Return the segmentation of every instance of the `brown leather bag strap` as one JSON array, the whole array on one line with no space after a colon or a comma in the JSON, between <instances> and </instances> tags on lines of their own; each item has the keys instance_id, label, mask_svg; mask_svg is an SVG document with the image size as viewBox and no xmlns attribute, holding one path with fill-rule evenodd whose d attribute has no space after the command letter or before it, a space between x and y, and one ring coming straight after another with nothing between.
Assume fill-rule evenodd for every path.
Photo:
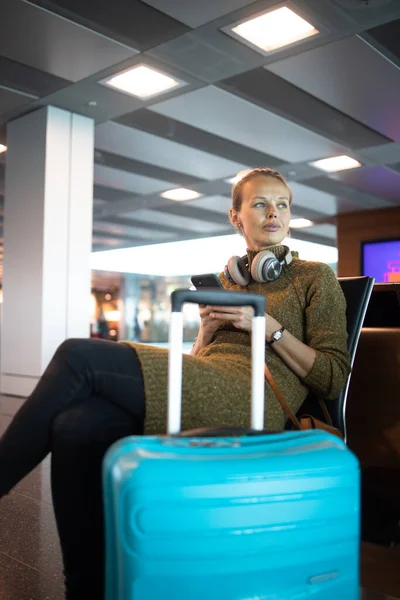
<instances>
[{"instance_id":1,"label":"brown leather bag strap","mask_svg":"<svg viewBox=\"0 0 400 600\"><path fill-rule=\"evenodd\" d=\"M326 406L325 402L320 398L319 397L318 401L322 411L327 423L332 427L333 427L333 423L330 415Z\"/></svg>"},{"instance_id":2,"label":"brown leather bag strap","mask_svg":"<svg viewBox=\"0 0 400 600\"><path fill-rule=\"evenodd\" d=\"M279 402L280 402L282 408L296 429L301 430L302 428L300 422L295 415L288 405L277 385L267 365L265 363L264 366L265 376ZM318 400L326 422L330 427L334 427L331 417L323 400L320 397Z\"/></svg>"},{"instance_id":3,"label":"brown leather bag strap","mask_svg":"<svg viewBox=\"0 0 400 600\"><path fill-rule=\"evenodd\" d=\"M289 418L296 429L301 430L301 426L299 421L287 403L279 389L267 365L264 363L265 376L279 402L280 402L282 408Z\"/></svg>"}]
</instances>

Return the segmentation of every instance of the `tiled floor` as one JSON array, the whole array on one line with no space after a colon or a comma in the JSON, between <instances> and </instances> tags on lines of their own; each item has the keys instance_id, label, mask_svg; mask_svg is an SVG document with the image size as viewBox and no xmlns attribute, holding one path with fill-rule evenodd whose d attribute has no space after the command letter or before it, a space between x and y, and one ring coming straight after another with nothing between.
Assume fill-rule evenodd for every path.
<instances>
[{"instance_id":1,"label":"tiled floor","mask_svg":"<svg viewBox=\"0 0 400 600\"><path fill-rule=\"evenodd\" d=\"M1 500L0 505L0 600L60 600L64 599L61 556L52 507L49 471L49 459L21 482L12 493ZM0 397L0 435L5 429L22 401L18 398Z\"/></svg>"},{"instance_id":2,"label":"tiled floor","mask_svg":"<svg viewBox=\"0 0 400 600\"><path fill-rule=\"evenodd\" d=\"M49 459L18 485L12 493L0 501L0 600L60 600L64 599L61 557L52 507L49 476ZM376 591L363 591L362 600L393 600L400 597L400 551L393 551L373 545L364 545L362 553L362 577L365 584ZM16 398L0 396L0 435L5 429L22 401ZM393 595L383 595L378 591Z\"/></svg>"}]
</instances>

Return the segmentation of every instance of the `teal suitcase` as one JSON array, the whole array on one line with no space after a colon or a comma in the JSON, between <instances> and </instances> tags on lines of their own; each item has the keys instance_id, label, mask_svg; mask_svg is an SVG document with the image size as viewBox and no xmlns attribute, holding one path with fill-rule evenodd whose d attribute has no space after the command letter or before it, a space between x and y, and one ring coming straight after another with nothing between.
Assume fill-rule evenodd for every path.
<instances>
[{"instance_id":1,"label":"teal suitcase","mask_svg":"<svg viewBox=\"0 0 400 600\"><path fill-rule=\"evenodd\" d=\"M359 598L358 564L359 560L359 470L357 460L340 439L318 431L307 431L268 435L214 437L130 437L116 443L107 453L104 463L104 487L106 530L106 600L355 600ZM169 391L179 396L170 399L168 431L177 435L180 424L180 383L179 356L180 320L177 316L184 301L214 304L243 303L243 293L211 292L175 292L170 338L179 351L171 353ZM253 399L251 420L253 430L262 430L263 408L256 395L264 392L264 343L261 338L264 309L261 302L257 307L253 335ZM253 294L245 299L253 303Z\"/></svg>"}]
</instances>

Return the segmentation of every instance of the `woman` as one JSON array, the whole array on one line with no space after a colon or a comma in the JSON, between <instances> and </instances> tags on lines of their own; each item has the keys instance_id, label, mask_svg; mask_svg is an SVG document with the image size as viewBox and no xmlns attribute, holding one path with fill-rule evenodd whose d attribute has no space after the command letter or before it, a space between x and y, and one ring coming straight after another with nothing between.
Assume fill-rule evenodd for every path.
<instances>
[{"instance_id":1,"label":"woman","mask_svg":"<svg viewBox=\"0 0 400 600\"><path fill-rule=\"evenodd\" d=\"M101 488L101 460L110 444L127 434L165 432L168 355L166 350L138 344L118 344L96 340L68 340L60 346L36 388L16 416L0 442L0 496L6 493L51 451L52 455L52 490L66 573L67 599L102 599L103 543ZM276 381L292 410L296 413L311 388L327 399L336 397L346 380L350 369L346 343L345 301L333 272L326 264L302 261L280 244L289 232L292 196L286 181L278 172L267 169L253 169L234 187L230 220L247 242L247 259L229 261L227 273L219 275L224 287L231 290L246 290L267 295L266 332L266 360ZM207 307L200 307L201 326L190 356L184 355L182 423L184 428L225 425L248 426L251 357L250 336L252 310L247 307ZM266 390L265 428L276 433L284 429L285 417L279 403L271 392ZM264 283L258 268L266 256L278 259L283 267L278 278Z\"/></svg>"}]
</instances>

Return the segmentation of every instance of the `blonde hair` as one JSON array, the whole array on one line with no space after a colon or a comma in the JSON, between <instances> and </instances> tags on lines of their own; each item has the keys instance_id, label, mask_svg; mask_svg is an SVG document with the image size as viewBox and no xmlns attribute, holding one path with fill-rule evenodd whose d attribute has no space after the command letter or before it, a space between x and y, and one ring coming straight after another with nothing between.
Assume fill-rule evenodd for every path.
<instances>
[{"instance_id":1,"label":"blonde hair","mask_svg":"<svg viewBox=\"0 0 400 600\"><path fill-rule=\"evenodd\" d=\"M289 192L289 204L292 205L292 192L285 178L282 174L275 170L268 168L255 168L246 173L234 186L232 190L232 207L236 212L240 211L242 204L242 191L244 184L254 178L262 176L267 177L274 178L278 180L282 183L288 188Z\"/></svg>"}]
</instances>

